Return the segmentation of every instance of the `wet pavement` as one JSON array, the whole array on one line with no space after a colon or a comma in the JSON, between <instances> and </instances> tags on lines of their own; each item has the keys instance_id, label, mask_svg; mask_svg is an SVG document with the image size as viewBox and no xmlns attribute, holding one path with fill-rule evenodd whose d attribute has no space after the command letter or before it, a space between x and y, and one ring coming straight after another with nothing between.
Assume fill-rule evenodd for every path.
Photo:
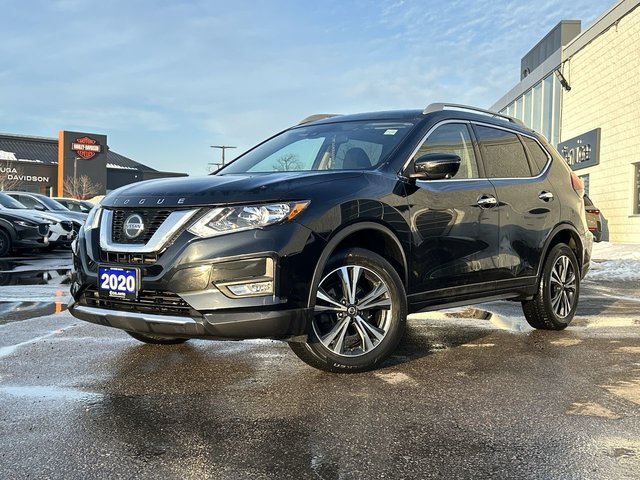
<instances>
[{"instance_id":1,"label":"wet pavement","mask_svg":"<svg viewBox=\"0 0 640 480\"><path fill-rule=\"evenodd\" d=\"M24 258L0 269L9 276L0 294L0 478L213 478L367 479L372 478L515 478L609 479L640 478L640 284L585 282L578 316L565 332L534 331L525 324L518 303L501 302L410 317L408 338L390 361L377 371L352 376L318 372L299 361L284 343L268 341L224 342L192 341L180 346L144 346L119 331L80 322L56 305L67 296L65 254L51 254L40 260ZM61 313L42 316L40 308L49 307Z\"/></svg>"}]
</instances>

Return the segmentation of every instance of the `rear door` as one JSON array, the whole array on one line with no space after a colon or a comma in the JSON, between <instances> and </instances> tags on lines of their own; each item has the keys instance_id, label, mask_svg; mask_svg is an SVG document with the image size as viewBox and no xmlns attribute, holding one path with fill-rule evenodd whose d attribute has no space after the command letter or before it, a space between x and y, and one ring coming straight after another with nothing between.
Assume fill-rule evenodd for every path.
<instances>
[{"instance_id":1,"label":"rear door","mask_svg":"<svg viewBox=\"0 0 640 480\"><path fill-rule=\"evenodd\" d=\"M498 280L513 286L513 284L529 285L534 282L544 243L547 237L560 218L560 206L555 197L554 188L547 178L551 159L534 138L492 125L474 124L473 127L479 143L485 174L494 186L497 194L500 231L498 268L499 272Z\"/></svg>"},{"instance_id":2,"label":"rear door","mask_svg":"<svg viewBox=\"0 0 640 480\"><path fill-rule=\"evenodd\" d=\"M427 153L452 153L461 157L461 165L457 174L451 179L435 180L418 180L407 189L412 233L411 272L413 303L432 302L438 298L449 298L454 295L473 294L479 292L492 291L498 255L498 214L495 208L495 190L490 181L482 177L477 160L477 151L473 143L470 125L463 121L448 121L440 124L430 131L410 162ZM413 172L411 163L409 173Z\"/></svg>"}]
</instances>

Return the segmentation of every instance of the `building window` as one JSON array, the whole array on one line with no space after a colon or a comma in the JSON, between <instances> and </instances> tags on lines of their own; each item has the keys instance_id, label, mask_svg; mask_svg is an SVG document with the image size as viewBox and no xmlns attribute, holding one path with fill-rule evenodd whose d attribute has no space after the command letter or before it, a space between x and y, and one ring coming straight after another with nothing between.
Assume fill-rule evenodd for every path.
<instances>
[{"instance_id":1,"label":"building window","mask_svg":"<svg viewBox=\"0 0 640 480\"><path fill-rule=\"evenodd\" d=\"M542 116L542 82L540 82L533 87L533 98L532 102L533 110L533 121L532 128L537 132L541 132Z\"/></svg>"},{"instance_id":2,"label":"building window","mask_svg":"<svg viewBox=\"0 0 640 480\"><path fill-rule=\"evenodd\" d=\"M634 166L635 171L634 180L635 178L634 193L634 214L640 214L640 163L636 163Z\"/></svg>"},{"instance_id":3,"label":"building window","mask_svg":"<svg viewBox=\"0 0 640 480\"><path fill-rule=\"evenodd\" d=\"M554 83L554 91L553 114L553 127L550 142L555 148L559 142L560 134L560 117L562 88L559 80L556 76L552 74L553 79Z\"/></svg>"},{"instance_id":4,"label":"building window","mask_svg":"<svg viewBox=\"0 0 640 480\"><path fill-rule=\"evenodd\" d=\"M515 102L515 108L514 117L519 119L522 120L523 116L523 96L519 96Z\"/></svg>"},{"instance_id":5,"label":"building window","mask_svg":"<svg viewBox=\"0 0 640 480\"><path fill-rule=\"evenodd\" d=\"M550 143L552 139L552 122L553 114L552 116L553 106L553 73L543 80L543 91L542 114L542 133Z\"/></svg>"},{"instance_id":6,"label":"building window","mask_svg":"<svg viewBox=\"0 0 640 480\"><path fill-rule=\"evenodd\" d=\"M525 93L524 98L524 109L523 120L526 125L530 127L532 123L531 117L532 105L532 91L530 90Z\"/></svg>"}]
</instances>

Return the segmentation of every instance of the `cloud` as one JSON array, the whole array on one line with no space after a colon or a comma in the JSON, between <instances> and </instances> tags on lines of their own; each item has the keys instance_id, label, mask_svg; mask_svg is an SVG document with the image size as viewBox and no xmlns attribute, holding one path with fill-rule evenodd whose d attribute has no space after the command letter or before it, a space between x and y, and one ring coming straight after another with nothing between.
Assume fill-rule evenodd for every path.
<instances>
[{"instance_id":1,"label":"cloud","mask_svg":"<svg viewBox=\"0 0 640 480\"><path fill-rule=\"evenodd\" d=\"M519 60L559 19L599 15L603 9L597 0L546 0L538 2L472 0L395 0L372 3L366 0L309 2L192 1L184 2L57 0L35 0L31 4L10 0L4 9L3 40L0 44L0 119L5 127L17 133L53 135L58 128L93 129L110 132L110 141L126 151L140 152L157 168L175 168L175 158L210 158L212 142L232 143L245 148L315 112L349 113L394 108L422 108L432 101L452 101L488 107L519 81ZM180 163L181 168L199 170L203 167L194 161L192 168L187 161Z\"/></svg>"}]
</instances>

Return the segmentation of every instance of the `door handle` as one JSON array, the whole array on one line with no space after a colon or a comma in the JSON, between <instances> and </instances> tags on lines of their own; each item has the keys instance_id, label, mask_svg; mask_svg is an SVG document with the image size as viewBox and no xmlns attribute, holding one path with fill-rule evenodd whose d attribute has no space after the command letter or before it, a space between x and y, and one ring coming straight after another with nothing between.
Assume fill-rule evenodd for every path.
<instances>
[{"instance_id":1,"label":"door handle","mask_svg":"<svg viewBox=\"0 0 640 480\"><path fill-rule=\"evenodd\" d=\"M476 204L482 208L491 208L497 205L498 203L497 199L493 196L491 195L483 195L479 197Z\"/></svg>"},{"instance_id":2,"label":"door handle","mask_svg":"<svg viewBox=\"0 0 640 480\"><path fill-rule=\"evenodd\" d=\"M539 193L538 198L543 201L546 202L553 200L554 196L552 192L544 191L543 191Z\"/></svg>"}]
</instances>

